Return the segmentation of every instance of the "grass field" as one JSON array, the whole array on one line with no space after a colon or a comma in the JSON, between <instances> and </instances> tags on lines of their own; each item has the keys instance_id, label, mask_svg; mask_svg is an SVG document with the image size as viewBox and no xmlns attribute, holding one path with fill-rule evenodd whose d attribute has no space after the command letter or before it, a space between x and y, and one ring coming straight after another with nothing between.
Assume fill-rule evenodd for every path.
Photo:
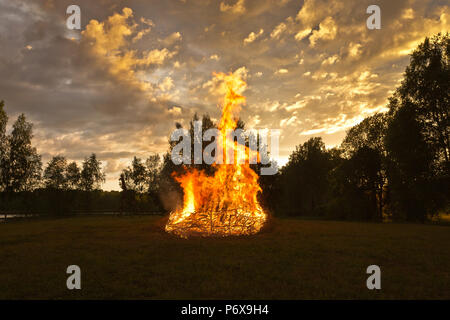
<instances>
[{"instance_id":1,"label":"grass field","mask_svg":"<svg viewBox=\"0 0 450 320\"><path fill-rule=\"evenodd\" d=\"M198 299L411 299L450 299L450 226L403 224L381 224L290 219L275 219L266 232L250 237L213 239L199 238L186 240L173 237L162 231L164 220L160 217L81 217L0 222L0 299L34 298L67 299L102 298ZM66 267L73 264L79 265L82 271L82 290L69 291L66 287ZM381 282L382 289L371 291L366 288L366 267L372 264L380 265L382 273Z\"/></svg>"}]
</instances>

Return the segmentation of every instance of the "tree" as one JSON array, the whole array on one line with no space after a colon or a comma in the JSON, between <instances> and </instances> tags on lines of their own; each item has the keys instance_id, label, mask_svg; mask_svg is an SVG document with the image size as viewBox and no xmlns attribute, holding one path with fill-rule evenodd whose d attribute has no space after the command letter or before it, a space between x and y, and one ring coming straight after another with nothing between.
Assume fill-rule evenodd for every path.
<instances>
[{"instance_id":1,"label":"tree","mask_svg":"<svg viewBox=\"0 0 450 320\"><path fill-rule=\"evenodd\" d=\"M345 156L349 158L360 149L364 147L368 147L379 152L380 156L385 154L384 142L384 138L387 127L388 115L381 113L377 113L366 118L361 122L350 129L347 133L340 147L343 151Z\"/></svg>"},{"instance_id":2,"label":"tree","mask_svg":"<svg viewBox=\"0 0 450 320\"><path fill-rule=\"evenodd\" d=\"M381 168L382 164L380 152L367 146L363 146L356 151L350 159L343 161L342 165L337 169L343 173L343 180L341 180L344 192L339 195L341 199L349 203L358 203L357 211L353 212L352 208L348 208L350 216L353 218L365 220L382 221L382 199L384 180Z\"/></svg>"},{"instance_id":3,"label":"tree","mask_svg":"<svg viewBox=\"0 0 450 320\"><path fill-rule=\"evenodd\" d=\"M386 166L386 152L384 142L389 116L386 114L378 113L364 119L362 122L356 125L349 130L340 147L343 151L343 155L351 161L345 161L340 169L345 171L346 180L346 184L351 183L352 187L362 191L370 197L370 206L367 210L374 213L358 217L361 218L381 221L383 214L383 208L385 204L385 187L387 183Z\"/></svg>"},{"instance_id":4,"label":"tree","mask_svg":"<svg viewBox=\"0 0 450 320\"><path fill-rule=\"evenodd\" d=\"M6 186L6 178L7 168L6 168L8 161L7 157L8 153L7 154L8 146L8 141L6 133L6 126L8 121L8 117L4 109L4 103L3 99L0 103L0 191L4 190Z\"/></svg>"},{"instance_id":5,"label":"tree","mask_svg":"<svg viewBox=\"0 0 450 320\"><path fill-rule=\"evenodd\" d=\"M122 190L121 195L121 212L127 211L152 210L157 210L161 208L161 204L159 201L159 194L161 165L161 161L159 155L151 155L144 163L140 158L134 157L130 166L124 169L120 175L119 183Z\"/></svg>"},{"instance_id":6,"label":"tree","mask_svg":"<svg viewBox=\"0 0 450 320\"><path fill-rule=\"evenodd\" d=\"M46 188L50 189L59 190L65 190L68 184L66 170L67 172L67 161L65 157L61 156L54 156L49 162L47 166L44 171L44 181Z\"/></svg>"},{"instance_id":7,"label":"tree","mask_svg":"<svg viewBox=\"0 0 450 320\"><path fill-rule=\"evenodd\" d=\"M412 221L425 221L427 213L427 198L429 180L432 176L430 173L432 158L432 152L422 133L422 126L416 117L416 112L413 104L407 103L398 110L389 125L386 137L386 147L389 157L388 170L389 182L393 200L392 207L395 219L406 219Z\"/></svg>"},{"instance_id":8,"label":"tree","mask_svg":"<svg viewBox=\"0 0 450 320\"><path fill-rule=\"evenodd\" d=\"M406 69L403 82L390 99L389 108L390 120L385 139L385 145L389 160L388 174L390 187L392 191L392 207L396 217L402 219L424 221L429 214L435 214L440 210L448 208L449 202L450 178L449 145L450 65L450 38L448 33L444 35L439 34L430 39L426 38L412 54L410 64Z\"/></svg>"},{"instance_id":9,"label":"tree","mask_svg":"<svg viewBox=\"0 0 450 320\"><path fill-rule=\"evenodd\" d=\"M133 191L139 193L150 192L148 193L156 194L159 190L159 184L161 168L161 160L160 155L156 154L148 157L144 164L141 158L134 157L130 166L124 169L121 174L119 180L122 190Z\"/></svg>"},{"instance_id":10,"label":"tree","mask_svg":"<svg viewBox=\"0 0 450 320\"><path fill-rule=\"evenodd\" d=\"M313 215L319 215L323 213L322 210L326 204L329 193L328 182L328 175L333 166L331 154L326 150L325 145L320 137L315 137L310 139L303 144L296 147L295 151L290 155L288 163L281 169L281 176L279 181L281 190L281 203L283 211L290 214Z\"/></svg>"},{"instance_id":11,"label":"tree","mask_svg":"<svg viewBox=\"0 0 450 320\"><path fill-rule=\"evenodd\" d=\"M33 136L32 131L32 124L26 121L25 115L21 114L13 125L13 129L11 134L8 138L8 144L9 148L7 158L7 162L3 169L6 172L5 177L5 189L8 191L27 191L35 189L40 183L42 167L41 156L37 153L36 148L32 147L31 141Z\"/></svg>"},{"instance_id":12,"label":"tree","mask_svg":"<svg viewBox=\"0 0 450 320\"><path fill-rule=\"evenodd\" d=\"M158 153L154 155L150 155L147 159L146 161L147 173L147 179L146 183L147 183L148 192L151 194L155 194L159 191L160 185L160 176L162 163L161 162L161 158Z\"/></svg>"},{"instance_id":13,"label":"tree","mask_svg":"<svg viewBox=\"0 0 450 320\"><path fill-rule=\"evenodd\" d=\"M67 166L66 173L67 185L68 189L72 190L76 190L80 187L81 173L79 168L76 162L72 162Z\"/></svg>"},{"instance_id":14,"label":"tree","mask_svg":"<svg viewBox=\"0 0 450 320\"><path fill-rule=\"evenodd\" d=\"M101 188L101 184L105 182L105 174L102 170L102 162L98 160L94 152L90 157L85 159L82 165L80 184L82 190L89 191L96 190Z\"/></svg>"},{"instance_id":15,"label":"tree","mask_svg":"<svg viewBox=\"0 0 450 320\"><path fill-rule=\"evenodd\" d=\"M147 171L145 166L142 162L142 159L138 158L135 156L132 161L132 164L123 170L121 176L121 182L123 190L131 190L139 193L143 193L146 187L147 177Z\"/></svg>"}]
</instances>

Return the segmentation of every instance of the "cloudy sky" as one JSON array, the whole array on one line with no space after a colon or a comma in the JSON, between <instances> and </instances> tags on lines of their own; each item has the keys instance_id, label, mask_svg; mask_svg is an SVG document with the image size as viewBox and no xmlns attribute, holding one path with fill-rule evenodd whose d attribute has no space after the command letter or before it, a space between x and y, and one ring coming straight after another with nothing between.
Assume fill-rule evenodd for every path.
<instances>
[{"instance_id":1,"label":"cloudy sky","mask_svg":"<svg viewBox=\"0 0 450 320\"><path fill-rule=\"evenodd\" d=\"M249 128L281 129L279 162L284 163L295 146L314 136L322 136L328 147L338 145L349 128L371 114L385 110L387 99L401 79L412 49L426 37L450 29L450 8L446 0L344 1L303 0L167 0L163 1L137 0L123 1L101 0L94 1L74 0L0 0L0 100L4 99L11 123L23 111L34 124L35 135L34 142L46 163L51 156L60 154L78 162L94 151L104 162L107 174L105 189L118 189L117 179L120 171L136 155L144 158L153 153L166 152L168 137L176 122L187 123L194 113L209 113L214 120L220 117L218 90L212 72L236 72L246 79L248 87L245 93L247 102L240 114ZM81 8L81 30L68 30L66 26L66 8L75 3ZM367 30L367 6L377 4L381 9L381 30Z\"/></svg>"}]
</instances>

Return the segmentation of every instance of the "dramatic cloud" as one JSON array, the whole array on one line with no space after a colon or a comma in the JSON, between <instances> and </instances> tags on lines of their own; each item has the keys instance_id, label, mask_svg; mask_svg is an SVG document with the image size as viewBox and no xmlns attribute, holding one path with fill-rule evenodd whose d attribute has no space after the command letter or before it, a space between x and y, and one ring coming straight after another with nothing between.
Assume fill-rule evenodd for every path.
<instances>
[{"instance_id":1,"label":"dramatic cloud","mask_svg":"<svg viewBox=\"0 0 450 320\"><path fill-rule=\"evenodd\" d=\"M246 11L245 6L245 0L236 0L236 2L232 5L226 4L228 3L222 2L220 4L220 11L224 12L228 12L236 14L241 14L245 12Z\"/></svg>"},{"instance_id":2,"label":"dramatic cloud","mask_svg":"<svg viewBox=\"0 0 450 320\"><path fill-rule=\"evenodd\" d=\"M137 87L143 91L151 90L151 84L143 79L139 79L137 73L139 69L145 69L155 65L162 65L166 60L174 55L166 48L149 50L142 53L142 57L137 57L137 50L131 49L131 39L134 42L142 38L143 33L147 33L149 29L140 31L136 31L137 24L129 25L128 20L133 17L133 11L129 8L124 8L121 15L117 13L111 16L104 22L99 23L97 20L93 20L86 26L86 30L81 32L82 38L81 45L87 46L90 53L97 59L96 64L102 67L105 66L111 75L122 81L128 82L132 85ZM163 42L167 44L171 44L182 37L178 32L171 35Z\"/></svg>"},{"instance_id":3,"label":"dramatic cloud","mask_svg":"<svg viewBox=\"0 0 450 320\"><path fill-rule=\"evenodd\" d=\"M248 35L248 37L244 39L244 44L252 43L253 42L258 38L264 33L264 30L262 29L260 29L258 33L252 32Z\"/></svg>"},{"instance_id":4,"label":"dramatic cloud","mask_svg":"<svg viewBox=\"0 0 450 320\"><path fill-rule=\"evenodd\" d=\"M312 34L309 39L312 47L313 46L314 46L318 40L322 39L323 40L332 40L336 37L337 31L337 26L332 17L327 17L326 19L322 21L319 25L319 29L312 32ZM298 34L297 32L296 38L298 39ZM303 35L303 30L302 33Z\"/></svg>"},{"instance_id":5,"label":"dramatic cloud","mask_svg":"<svg viewBox=\"0 0 450 320\"><path fill-rule=\"evenodd\" d=\"M247 98L240 115L248 127L281 129L279 162L283 163L296 145L315 135L321 135L328 146L338 145L349 128L371 114L385 111L388 97L399 83L412 50L427 36L448 31L450 26L450 9L447 0L381 0L377 2L381 9L381 30L368 30L366 26L366 9L373 1L279 0L246 1L242 0L207 1L203 0L174 0L147 2L138 0L77 1L82 13L82 30L67 30L66 25L66 8L73 3L67 0L0 0L0 99L4 99L11 122L23 111L34 123L35 143L46 162L53 155L61 154L80 162L93 151L105 162L107 173L107 189L118 189L117 177L134 155L142 157L167 151L167 138L177 121L186 127L194 113L208 113L214 119L220 119L220 99L224 89L222 82L213 77L214 72L239 73L248 83L244 93Z\"/></svg>"}]
</instances>

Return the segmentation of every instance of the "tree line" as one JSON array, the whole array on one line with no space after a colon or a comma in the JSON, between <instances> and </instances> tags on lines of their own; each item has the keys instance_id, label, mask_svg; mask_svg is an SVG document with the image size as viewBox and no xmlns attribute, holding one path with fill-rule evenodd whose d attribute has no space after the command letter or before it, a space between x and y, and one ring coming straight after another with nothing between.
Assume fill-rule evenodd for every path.
<instances>
[{"instance_id":1,"label":"tree line","mask_svg":"<svg viewBox=\"0 0 450 320\"><path fill-rule=\"evenodd\" d=\"M33 126L26 118L24 114L20 114L13 124L9 135L6 131L8 117L4 109L4 101L0 101L0 210L5 211L35 212L44 211L52 212L66 210L75 203L86 203L92 197L84 197L75 201L75 195L100 190L102 184L105 180L105 175L102 169L102 162L98 160L94 153L84 160L80 168L75 161L68 163L67 159L60 155L54 156L43 169L41 157L37 152L36 148L32 146Z\"/></svg>"},{"instance_id":2,"label":"tree line","mask_svg":"<svg viewBox=\"0 0 450 320\"><path fill-rule=\"evenodd\" d=\"M449 135L450 83L450 40L448 33L425 39L412 54L402 82L389 99L388 112L372 115L350 129L339 148L326 149L321 138L315 137L298 146L289 158L287 165L283 167L279 175L273 178L264 189L269 190L267 203L274 211L294 215L302 215L322 216L335 218L380 221L386 218L401 221L424 221L437 213L449 213L450 169L449 155L450 145Z\"/></svg>"},{"instance_id":3,"label":"tree line","mask_svg":"<svg viewBox=\"0 0 450 320\"><path fill-rule=\"evenodd\" d=\"M388 112L371 115L350 129L339 147L327 149L321 137L314 137L296 147L285 166L275 176L260 176L260 183L263 190L260 199L266 209L275 215L308 216L338 219L380 221L387 219L402 221L424 221L436 214L449 211L450 170L449 153L450 148L449 131L450 40L448 33L425 39L412 54L402 82L389 99ZM146 159L134 157L129 166L123 169L118 180L122 192L101 192L101 186L105 179L101 161L93 154L85 159L81 166L59 155L52 158L43 170L41 157L32 145L32 125L22 113L14 123L10 134L6 133L7 116L1 101L0 109L0 210L22 207L26 204L34 210L38 207L47 212L67 213L74 209L83 210L101 209L116 211L170 211L182 202L182 191L173 178L173 174L190 168L174 165L169 155L175 143L169 141L169 150L162 158L158 155L151 155ZM217 127L208 115L202 115L202 131ZM187 165L212 174L215 168L204 164ZM193 138L193 122L200 119L197 113L190 123L189 130ZM245 128L245 123L239 119L238 128ZM255 172L259 174L259 165L252 165Z\"/></svg>"},{"instance_id":4,"label":"tree line","mask_svg":"<svg viewBox=\"0 0 450 320\"><path fill-rule=\"evenodd\" d=\"M102 169L102 163L99 161L94 153L85 159L82 165L81 170L76 162L68 163L66 157L59 155L53 157L48 163L43 172L42 167L42 162L41 157L31 143L33 136L32 128L33 126L31 122L27 121L24 114L19 115L17 119L14 123L10 134L6 134L6 129L8 117L4 109L4 101L0 101L0 191L7 193L27 191L31 191L41 187L57 190L77 190L92 191L100 188L105 179L105 175Z\"/></svg>"}]
</instances>

